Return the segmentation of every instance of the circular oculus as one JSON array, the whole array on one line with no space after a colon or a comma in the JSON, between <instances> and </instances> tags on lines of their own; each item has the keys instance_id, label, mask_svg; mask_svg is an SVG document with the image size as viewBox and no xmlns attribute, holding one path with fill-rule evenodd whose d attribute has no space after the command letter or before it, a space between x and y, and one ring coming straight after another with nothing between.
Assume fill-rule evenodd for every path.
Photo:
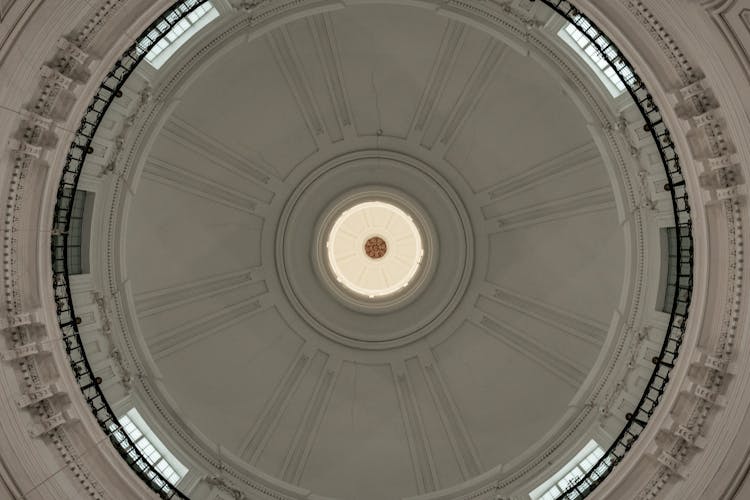
<instances>
[{"instance_id":1,"label":"circular oculus","mask_svg":"<svg viewBox=\"0 0 750 500\"><path fill-rule=\"evenodd\" d=\"M412 217L395 205L381 201L364 201L345 210L338 216L330 230L326 243L327 260L333 275L338 283L346 289L357 294L370 298L384 297L404 290L408 287L419 270L424 256L424 249L420 230Z\"/></svg>"}]
</instances>

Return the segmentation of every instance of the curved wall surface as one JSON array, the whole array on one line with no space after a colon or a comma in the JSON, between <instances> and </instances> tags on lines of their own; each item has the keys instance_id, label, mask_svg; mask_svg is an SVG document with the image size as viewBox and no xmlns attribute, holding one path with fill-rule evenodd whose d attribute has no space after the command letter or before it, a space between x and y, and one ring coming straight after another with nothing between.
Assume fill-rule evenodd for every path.
<instances>
[{"instance_id":1,"label":"curved wall surface","mask_svg":"<svg viewBox=\"0 0 750 500\"><path fill-rule=\"evenodd\" d=\"M660 404L626 456L589 498L750 499L750 333L748 329L747 273L743 264L747 207L745 183L750 171L750 0L579 0L574 2L623 52L652 93L678 150L691 204L693 243L693 292L688 324L679 356ZM120 56L172 2L161 0L0 0L0 192L3 202L2 315L0 319L0 497L37 499L124 498L158 497L130 468L97 422L73 372L58 318L61 304L55 300L49 251L55 252L56 233L51 223L71 142L96 92ZM92 271L70 279L88 359L102 378L99 385L118 416L134 404L190 471L178 485L181 492L194 499L313 499L336 488L319 487L322 481L336 481L322 473L313 491L298 481L282 481L260 470L240 474L231 453L205 445L212 442L203 429L158 416L162 404L178 406L170 397L170 381L128 356L126 349L149 353L142 337L118 341L118 318L134 319L117 308L134 309L129 283L107 287L124 269L129 241L105 237L107 200L131 196L136 191L113 165L120 153L133 145L124 134L130 129L148 133L140 109L187 109L178 98L160 102L158 91L186 78L177 74L168 81L146 68L134 75L114 109L126 126L118 137L115 123L102 122L113 131L90 151L89 160L102 174L83 174L78 186L97 195L93 223L103 234L92 239L89 263ZM564 446L553 447L553 435L537 446L545 460L524 462L525 456L505 467L479 467L475 451L466 451L461 480L441 480L429 466L434 482L455 488L442 489L419 482L415 498L522 499L571 457L596 428L606 444L616 435L641 393L656 351L648 332L666 328L669 315L645 314L647 319L621 329L625 341L605 343L632 369L608 380L590 380L597 396L576 398L566 415L583 415ZM631 154L626 163L637 166L631 187L614 197L633 195L644 218L644 237L629 235L623 306L629 312L628 292L641 277L655 290L660 278L660 264L636 258L641 253L658 256L659 228L669 225L670 198L662 188L666 178L649 170L656 150L639 142L644 132L637 119L615 100L588 123ZM187 68L190 51L229 53L234 26L257 25L268 32L283 23L263 25L266 19L302 20L307 15L378 2L356 1L214 1L227 36L188 41L181 61ZM541 3L528 0L451 2L414 1L409 4L473 24L480 31L490 12L525 28L527 39L544 39L532 15ZM585 115L594 111L581 95L596 85L563 80L563 86ZM588 94L591 102L606 102L603 87ZM655 302L654 291L635 295L635 302ZM364 140L362 149L380 147L381 128L371 144ZM377 498L377 469L373 478L367 498ZM603 373L601 363L590 363L594 379ZM413 454L419 429L408 435ZM123 210L117 224L127 226L127 213ZM280 37L274 50L289 42ZM187 450L186 442L203 444Z\"/></svg>"}]
</instances>

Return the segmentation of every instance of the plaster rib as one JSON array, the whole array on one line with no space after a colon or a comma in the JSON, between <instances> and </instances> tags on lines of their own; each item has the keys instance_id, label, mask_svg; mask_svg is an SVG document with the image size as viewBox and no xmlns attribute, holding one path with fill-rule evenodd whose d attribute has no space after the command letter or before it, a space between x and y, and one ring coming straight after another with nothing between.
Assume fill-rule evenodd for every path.
<instances>
[{"instance_id":1,"label":"plaster rib","mask_svg":"<svg viewBox=\"0 0 750 500\"><path fill-rule=\"evenodd\" d=\"M200 157L204 158L212 163L240 176L250 181L256 185L254 194L261 202L270 203L274 196L275 185L280 181L275 167L269 164L260 157L251 159L234 150L216 138L181 119L173 115L169 119L160 133Z\"/></svg>"},{"instance_id":2,"label":"plaster rib","mask_svg":"<svg viewBox=\"0 0 750 500\"><path fill-rule=\"evenodd\" d=\"M321 423L335 386L340 367L340 361L330 359L321 373L312 396L307 406L301 423L285 458L280 476L285 481L298 484L305 469L308 457L313 446L314 440Z\"/></svg>"},{"instance_id":3,"label":"plaster rib","mask_svg":"<svg viewBox=\"0 0 750 500\"><path fill-rule=\"evenodd\" d=\"M539 364L544 369L564 380L567 384L574 388L579 388L586 376L575 363L556 352L551 348L532 339L524 333L502 322L483 311L477 309L474 313L471 322L494 338Z\"/></svg>"},{"instance_id":4,"label":"plaster rib","mask_svg":"<svg viewBox=\"0 0 750 500\"><path fill-rule=\"evenodd\" d=\"M308 26L312 34L326 83L342 134L353 133L353 125L347 91L345 87L345 80L343 75L341 59L334 26L329 14L322 14L308 19Z\"/></svg>"},{"instance_id":5,"label":"plaster rib","mask_svg":"<svg viewBox=\"0 0 750 500\"><path fill-rule=\"evenodd\" d=\"M577 169L596 166L601 163L601 156L594 143L588 143L573 148L545 161L531 166L477 193L477 198L484 208L492 203L531 189L557 178Z\"/></svg>"},{"instance_id":6,"label":"plaster rib","mask_svg":"<svg viewBox=\"0 0 750 500\"><path fill-rule=\"evenodd\" d=\"M565 219L591 213L614 210L616 206L611 187L604 186L563 198L507 212L503 216L488 218L486 227L489 234L504 232L537 224Z\"/></svg>"},{"instance_id":7,"label":"plaster rib","mask_svg":"<svg viewBox=\"0 0 750 500\"><path fill-rule=\"evenodd\" d=\"M442 379L436 358L430 353L422 353L420 357L422 369L429 389L452 447L463 478L467 479L478 475L483 469L476 450L471 440L464 422L447 387Z\"/></svg>"},{"instance_id":8,"label":"plaster rib","mask_svg":"<svg viewBox=\"0 0 750 500\"><path fill-rule=\"evenodd\" d=\"M439 135L439 143L435 146L442 155L446 154L468 118L475 109L479 101L487 88L496 69L501 63L508 51L508 47L494 40L490 40L471 76L454 106Z\"/></svg>"},{"instance_id":9,"label":"plaster rib","mask_svg":"<svg viewBox=\"0 0 750 500\"><path fill-rule=\"evenodd\" d=\"M431 492L440 487L435 464L425 427L421 417L417 400L405 365L399 363L400 366L392 365L395 386L401 408L401 414L410 447L415 478L419 493Z\"/></svg>"},{"instance_id":10,"label":"plaster rib","mask_svg":"<svg viewBox=\"0 0 750 500\"><path fill-rule=\"evenodd\" d=\"M246 213L256 215L259 202L240 191L224 186L205 177L190 172L173 163L152 157L148 159L143 172L144 178L164 185Z\"/></svg>"},{"instance_id":11,"label":"plaster rib","mask_svg":"<svg viewBox=\"0 0 750 500\"><path fill-rule=\"evenodd\" d=\"M147 317L165 310L198 301L243 287L244 285L262 280L261 268L250 268L201 279L154 290L145 291L134 294L135 305L140 317Z\"/></svg>"},{"instance_id":12,"label":"plaster rib","mask_svg":"<svg viewBox=\"0 0 750 500\"><path fill-rule=\"evenodd\" d=\"M267 403L260 416L242 441L239 452L240 456L244 458L253 464L257 462L280 419L288 405L291 397L309 368L313 353L308 345L303 345L288 368L281 381Z\"/></svg>"},{"instance_id":13,"label":"plaster rib","mask_svg":"<svg viewBox=\"0 0 750 500\"><path fill-rule=\"evenodd\" d=\"M268 302L268 293L258 297L254 297L230 306L215 313L205 316L202 320L179 326L158 334L147 341L151 353L154 359L158 360L185 348L194 343L210 336L224 332L229 326L237 323L269 307Z\"/></svg>"},{"instance_id":14,"label":"plaster rib","mask_svg":"<svg viewBox=\"0 0 750 500\"><path fill-rule=\"evenodd\" d=\"M303 69L293 43L286 28L282 27L269 34L267 38L274 58L284 77L296 101L313 139L320 146L321 144L321 136L327 136L328 134L310 83ZM326 141L332 142L329 136Z\"/></svg>"},{"instance_id":15,"label":"plaster rib","mask_svg":"<svg viewBox=\"0 0 750 500\"><path fill-rule=\"evenodd\" d=\"M421 140L423 132L428 128L437 104L445 91L449 78L455 69L455 64L458 58L458 54L464 44L466 31L464 24L451 20L446 27L438 53L412 123L410 130L410 137L414 140Z\"/></svg>"},{"instance_id":16,"label":"plaster rib","mask_svg":"<svg viewBox=\"0 0 750 500\"><path fill-rule=\"evenodd\" d=\"M548 304L528 296L506 289L495 284L487 282L482 285L481 295L504 306L511 308L524 315L538 320L554 327L568 334L595 346L601 346L607 333L609 325Z\"/></svg>"}]
</instances>

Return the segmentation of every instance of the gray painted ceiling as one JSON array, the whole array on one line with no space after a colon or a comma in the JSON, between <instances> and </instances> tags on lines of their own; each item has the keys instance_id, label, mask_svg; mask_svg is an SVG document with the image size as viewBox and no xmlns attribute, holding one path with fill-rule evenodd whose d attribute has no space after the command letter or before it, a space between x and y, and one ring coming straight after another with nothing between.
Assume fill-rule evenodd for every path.
<instances>
[{"instance_id":1,"label":"gray painted ceiling","mask_svg":"<svg viewBox=\"0 0 750 500\"><path fill-rule=\"evenodd\" d=\"M359 5L295 20L226 50L192 79L164 117L138 177L123 233L125 270L132 289L137 324L174 411L214 449L219 445L245 462L248 467L327 496L361 500L406 497L453 486L489 470L523 460L569 417L569 406L597 361L626 284L627 237L618 217L612 179L585 117L555 76L530 57L475 28L424 9L394 5ZM436 229L439 252L435 273L420 296L398 309L379 314L348 308L327 291L314 269L315 226L332 202L365 185L393 189L418 202ZM352 341L360 332L373 342Z\"/></svg>"}]
</instances>

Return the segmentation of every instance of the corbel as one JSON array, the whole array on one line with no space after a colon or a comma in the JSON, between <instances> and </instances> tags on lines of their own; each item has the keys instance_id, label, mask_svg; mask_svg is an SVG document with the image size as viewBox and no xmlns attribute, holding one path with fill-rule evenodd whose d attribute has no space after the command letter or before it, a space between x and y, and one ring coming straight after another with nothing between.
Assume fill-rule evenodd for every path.
<instances>
[{"instance_id":1,"label":"corbel","mask_svg":"<svg viewBox=\"0 0 750 500\"><path fill-rule=\"evenodd\" d=\"M48 399L63 391L60 390L56 384L46 384L31 389L27 391L18 398L17 398L16 403L19 409L25 408L38 403L41 401Z\"/></svg>"},{"instance_id":2,"label":"corbel","mask_svg":"<svg viewBox=\"0 0 750 500\"><path fill-rule=\"evenodd\" d=\"M5 317L0 317L0 330L7 330L37 323L39 323L38 312L28 312Z\"/></svg>"},{"instance_id":3,"label":"corbel","mask_svg":"<svg viewBox=\"0 0 750 500\"><path fill-rule=\"evenodd\" d=\"M29 434L33 437L38 438L63 425L77 419L71 409L66 409L47 417L42 418L40 422L32 425L29 429Z\"/></svg>"},{"instance_id":4,"label":"corbel","mask_svg":"<svg viewBox=\"0 0 750 500\"><path fill-rule=\"evenodd\" d=\"M705 93L705 89L703 85L703 79L700 79L679 89L680 94L684 100L688 100L694 97L699 97Z\"/></svg>"},{"instance_id":5,"label":"corbel","mask_svg":"<svg viewBox=\"0 0 750 500\"><path fill-rule=\"evenodd\" d=\"M0 359L7 362L49 352L46 346L39 342L32 342L17 347L13 349L7 350L0 352Z\"/></svg>"},{"instance_id":6,"label":"corbel","mask_svg":"<svg viewBox=\"0 0 750 500\"><path fill-rule=\"evenodd\" d=\"M77 63L83 65L89 59L89 54L75 44L64 38L60 38L57 43L57 47L63 51L66 56L73 60Z\"/></svg>"},{"instance_id":7,"label":"corbel","mask_svg":"<svg viewBox=\"0 0 750 500\"><path fill-rule=\"evenodd\" d=\"M31 157L35 159L39 159L44 149L40 146L34 145L23 141L19 141L15 139L10 139L8 142L8 149L17 153L24 156Z\"/></svg>"},{"instance_id":8,"label":"corbel","mask_svg":"<svg viewBox=\"0 0 750 500\"><path fill-rule=\"evenodd\" d=\"M48 86L51 86L60 89L70 89L74 79L63 74L59 71L47 65L42 65L41 72L42 76L46 81Z\"/></svg>"},{"instance_id":9,"label":"corbel","mask_svg":"<svg viewBox=\"0 0 750 500\"><path fill-rule=\"evenodd\" d=\"M671 453L663 449L661 453L656 460L663 465L671 471L679 474L679 470L683 464L682 465L682 461Z\"/></svg>"}]
</instances>

